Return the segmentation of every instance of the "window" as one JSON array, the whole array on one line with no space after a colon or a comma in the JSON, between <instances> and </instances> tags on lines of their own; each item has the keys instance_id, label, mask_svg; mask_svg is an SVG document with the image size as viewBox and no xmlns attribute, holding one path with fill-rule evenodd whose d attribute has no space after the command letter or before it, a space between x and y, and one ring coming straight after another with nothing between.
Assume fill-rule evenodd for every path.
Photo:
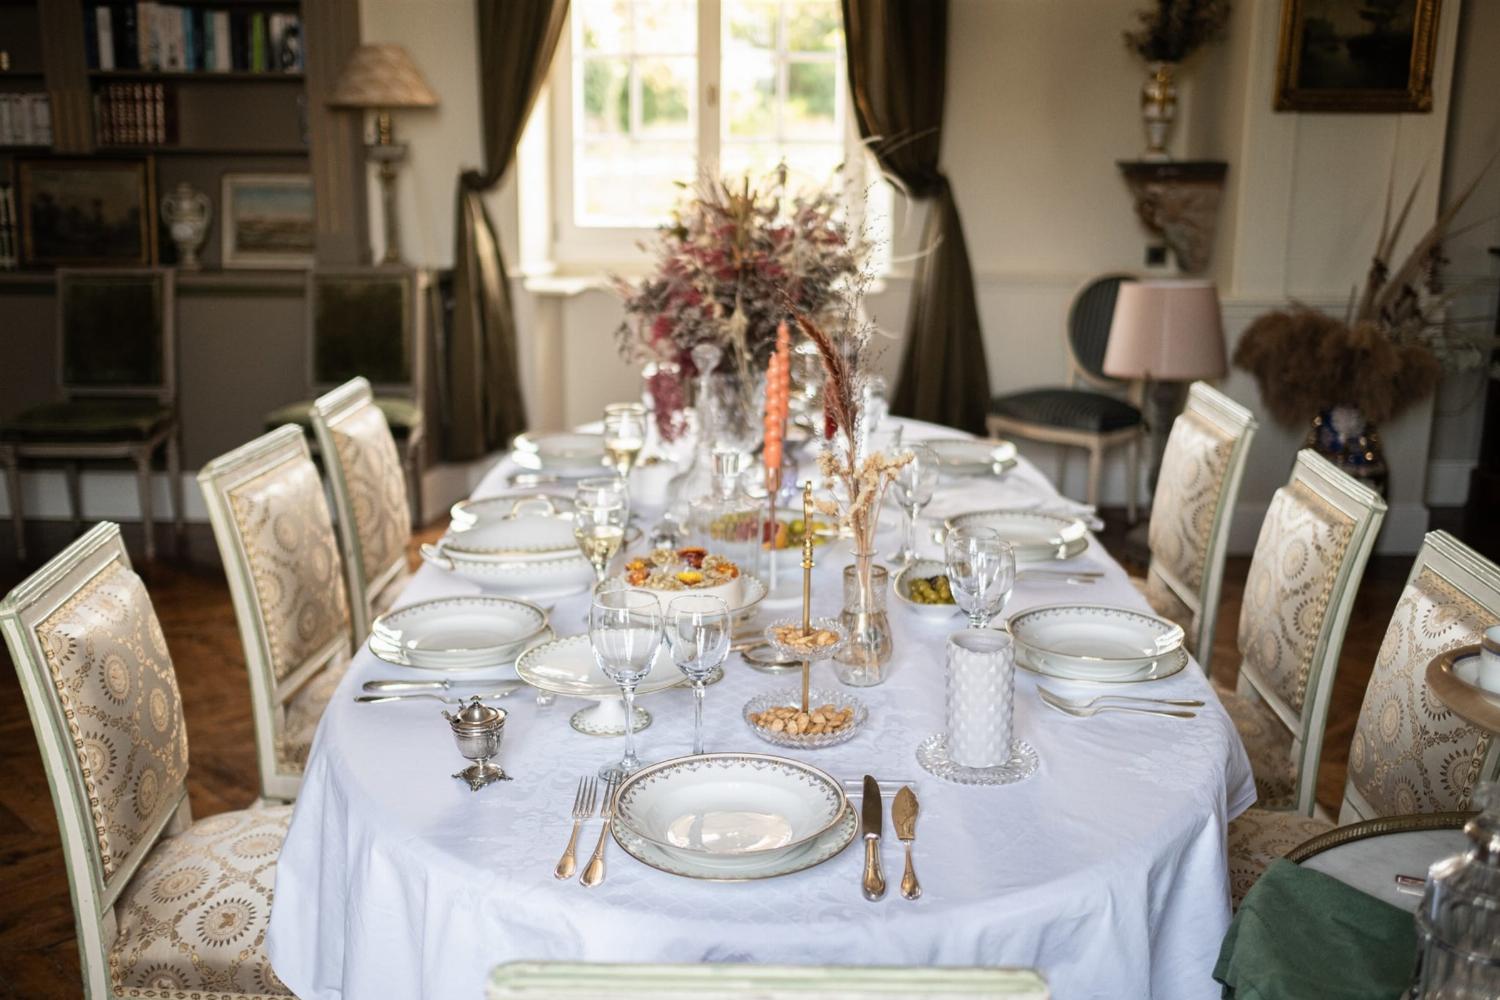
<instances>
[{"instance_id":1,"label":"window","mask_svg":"<svg viewBox=\"0 0 1500 1000\"><path fill-rule=\"evenodd\" d=\"M794 186L825 186L839 175L852 194L863 195L867 179L874 176L849 114L840 0L572 0L569 24L554 67L552 104L553 256L563 262L623 260L634 256L635 244L664 222L686 186L702 173L767 174L784 160ZM864 197L851 198L851 215L863 211ZM889 191L872 200L888 209Z\"/></svg>"}]
</instances>

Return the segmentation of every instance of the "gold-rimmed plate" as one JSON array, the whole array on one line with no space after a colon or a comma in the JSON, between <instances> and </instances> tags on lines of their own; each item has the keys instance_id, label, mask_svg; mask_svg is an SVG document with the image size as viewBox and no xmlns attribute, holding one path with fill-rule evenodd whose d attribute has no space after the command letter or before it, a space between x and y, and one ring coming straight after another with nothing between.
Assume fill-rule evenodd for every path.
<instances>
[{"instance_id":1,"label":"gold-rimmed plate","mask_svg":"<svg viewBox=\"0 0 1500 1000\"><path fill-rule=\"evenodd\" d=\"M779 877L806 870L826 862L837 856L853 841L858 828L857 815L852 806L846 806L843 816L833 828L814 839L812 843L793 852L746 867L725 868L702 860L676 854L646 841L620 825L611 822L612 837L622 850L644 865L665 873L695 880L719 882L747 882Z\"/></svg>"},{"instance_id":2,"label":"gold-rimmed plate","mask_svg":"<svg viewBox=\"0 0 1500 1000\"><path fill-rule=\"evenodd\" d=\"M1466 721L1490 732L1500 733L1500 694L1488 691L1477 684L1477 668L1482 646L1474 644L1446 651L1433 658L1426 671L1426 682L1443 704Z\"/></svg>"}]
</instances>

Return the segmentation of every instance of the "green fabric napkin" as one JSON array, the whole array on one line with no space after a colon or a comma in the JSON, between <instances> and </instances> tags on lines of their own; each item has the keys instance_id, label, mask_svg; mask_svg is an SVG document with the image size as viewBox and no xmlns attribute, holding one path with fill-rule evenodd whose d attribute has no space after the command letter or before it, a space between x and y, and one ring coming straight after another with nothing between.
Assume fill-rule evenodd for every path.
<instances>
[{"instance_id":1,"label":"green fabric napkin","mask_svg":"<svg viewBox=\"0 0 1500 1000\"><path fill-rule=\"evenodd\" d=\"M1410 982L1416 957L1416 934L1412 915L1323 874L1278 858L1246 895L1226 934L1213 977L1224 986L1223 997L1238 1000L1370 1000L1399 997Z\"/></svg>"}]
</instances>

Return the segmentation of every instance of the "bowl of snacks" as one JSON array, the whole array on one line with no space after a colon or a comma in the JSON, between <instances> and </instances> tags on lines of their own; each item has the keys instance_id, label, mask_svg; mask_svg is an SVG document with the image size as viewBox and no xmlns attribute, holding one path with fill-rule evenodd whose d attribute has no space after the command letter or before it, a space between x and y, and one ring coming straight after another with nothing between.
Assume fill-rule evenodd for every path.
<instances>
[{"instance_id":1,"label":"bowl of snacks","mask_svg":"<svg viewBox=\"0 0 1500 1000\"><path fill-rule=\"evenodd\" d=\"M766 641L786 659L819 661L831 658L841 650L848 638L839 622L830 618L812 618L804 630L800 617L793 619L780 619L767 626L764 633Z\"/></svg>"},{"instance_id":2,"label":"bowl of snacks","mask_svg":"<svg viewBox=\"0 0 1500 1000\"><path fill-rule=\"evenodd\" d=\"M837 745L854 737L868 717L868 710L859 700L843 692L814 689L809 692L808 712L802 711L801 690L797 688L758 695L745 704L744 712L746 723L759 738L778 746L802 749L813 749Z\"/></svg>"},{"instance_id":3,"label":"bowl of snacks","mask_svg":"<svg viewBox=\"0 0 1500 1000\"><path fill-rule=\"evenodd\" d=\"M815 519L810 522L799 516L786 513L777 515L774 531L769 521L765 524L763 543L767 548L779 550L801 549L810 527L814 546L819 547L839 538L839 530L836 523Z\"/></svg>"},{"instance_id":4,"label":"bowl of snacks","mask_svg":"<svg viewBox=\"0 0 1500 1000\"><path fill-rule=\"evenodd\" d=\"M899 602L913 612L928 620L939 621L951 618L959 609L953 597L946 572L946 564L938 560L918 559L907 565L892 578L891 586Z\"/></svg>"},{"instance_id":5,"label":"bowl of snacks","mask_svg":"<svg viewBox=\"0 0 1500 1000\"><path fill-rule=\"evenodd\" d=\"M664 605L672 598L685 593L721 597L732 610L740 605L743 592L743 581L739 568L734 562L699 547L690 547L675 549L658 549L645 556L635 558L626 563L623 577L627 586L653 593Z\"/></svg>"}]
</instances>

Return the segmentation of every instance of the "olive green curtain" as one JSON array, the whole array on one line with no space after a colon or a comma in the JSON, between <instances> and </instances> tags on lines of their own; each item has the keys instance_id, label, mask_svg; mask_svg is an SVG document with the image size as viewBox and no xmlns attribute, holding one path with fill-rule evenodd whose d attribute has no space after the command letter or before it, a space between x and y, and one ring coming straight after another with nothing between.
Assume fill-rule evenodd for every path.
<instances>
[{"instance_id":1,"label":"olive green curtain","mask_svg":"<svg viewBox=\"0 0 1500 1000\"><path fill-rule=\"evenodd\" d=\"M456 460L473 459L504 446L527 425L519 378L516 327L501 247L481 196L501 179L511 163L527 118L544 81L566 18L568 0L477 0L477 24L484 168L464 172L459 179L456 203L453 330L447 353L443 438L444 457Z\"/></svg>"},{"instance_id":2,"label":"olive green curtain","mask_svg":"<svg viewBox=\"0 0 1500 1000\"><path fill-rule=\"evenodd\" d=\"M931 202L922 239L922 251L913 278L907 322L907 340L899 380L891 402L892 412L982 433L989 399L989 382L970 262L953 192L939 165L945 94L948 0L842 0L850 87L859 129L884 171L898 179L911 197Z\"/></svg>"}]
</instances>

